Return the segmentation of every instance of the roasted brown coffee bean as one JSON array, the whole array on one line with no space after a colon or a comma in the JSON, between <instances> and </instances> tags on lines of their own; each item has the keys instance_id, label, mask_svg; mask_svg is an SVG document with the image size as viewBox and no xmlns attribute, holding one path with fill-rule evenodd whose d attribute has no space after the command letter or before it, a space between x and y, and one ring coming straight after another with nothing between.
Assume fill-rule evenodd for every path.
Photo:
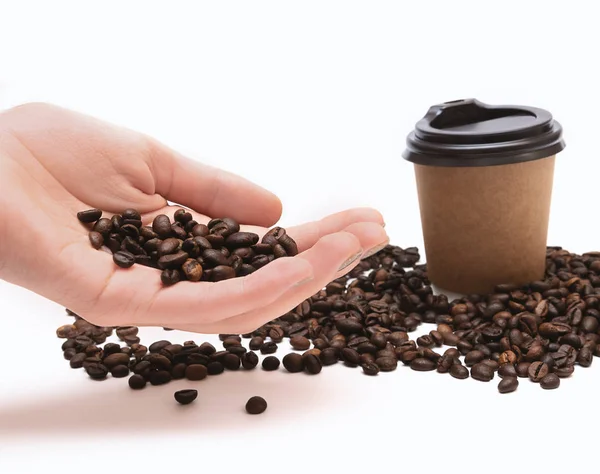
<instances>
[{"instance_id":1,"label":"roasted brown coffee bean","mask_svg":"<svg viewBox=\"0 0 600 474\"><path fill-rule=\"evenodd\" d=\"M280 363L279 359L275 356L268 356L263 359L262 364L262 368L267 371L273 371L278 369L280 365Z\"/></svg>"},{"instance_id":2,"label":"roasted brown coffee bean","mask_svg":"<svg viewBox=\"0 0 600 474\"><path fill-rule=\"evenodd\" d=\"M206 367L209 375L218 375L224 372L225 368L222 363L217 361L214 361L209 363Z\"/></svg>"},{"instance_id":3,"label":"roasted brown coffee bean","mask_svg":"<svg viewBox=\"0 0 600 474\"><path fill-rule=\"evenodd\" d=\"M247 413L255 415L256 414L260 414L264 412L267 408L267 402L262 397L256 396L252 396L247 402L245 408Z\"/></svg>"},{"instance_id":4,"label":"roasted brown coffee bean","mask_svg":"<svg viewBox=\"0 0 600 474\"><path fill-rule=\"evenodd\" d=\"M498 391L501 393L507 393L514 392L518 387L519 382L517 378L513 376L507 376L500 381L498 387Z\"/></svg>"},{"instance_id":5,"label":"roasted brown coffee bean","mask_svg":"<svg viewBox=\"0 0 600 474\"><path fill-rule=\"evenodd\" d=\"M322 368L322 364L318 356L311 354L305 355L307 356L302 356L306 372L310 374L316 374L320 373Z\"/></svg>"},{"instance_id":6,"label":"roasted brown coffee bean","mask_svg":"<svg viewBox=\"0 0 600 474\"><path fill-rule=\"evenodd\" d=\"M135 261L135 257L132 253L125 251L119 251L113 254L113 260L115 264L121 268L129 268L134 265Z\"/></svg>"},{"instance_id":7,"label":"roasted brown coffee bean","mask_svg":"<svg viewBox=\"0 0 600 474\"><path fill-rule=\"evenodd\" d=\"M254 352L250 351L246 353L241 357L241 363L243 368L247 370L252 370L258 365L259 359L258 357Z\"/></svg>"},{"instance_id":8,"label":"roasted brown coffee bean","mask_svg":"<svg viewBox=\"0 0 600 474\"><path fill-rule=\"evenodd\" d=\"M235 271L232 267L225 265L218 265L212 269L211 277L211 281L216 282L229 279L236 277Z\"/></svg>"},{"instance_id":9,"label":"roasted brown coffee bean","mask_svg":"<svg viewBox=\"0 0 600 474\"><path fill-rule=\"evenodd\" d=\"M499 367L498 374L501 378L512 377L517 377L517 373L514 365L510 364L505 364Z\"/></svg>"},{"instance_id":10,"label":"roasted brown coffee bean","mask_svg":"<svg viewBox=\"0 0 600 474\"><path fill-rule=\"evenodd\" d=\"M301 355L296 353L291 353L286 355L283 359L283 364L287 371L291 373L296 373L304 371L304 361ZM264 360L263 362L263 368L264 366Z\"/></svg>"},{"instance_id":11,"label":"roasted brown coffee bean","mask_svg":"<svg viewBox=\"0 0 600 474\"><path fill-rule=\"evenodd\" d=\"M338 350L331 347L322 349L319 357L320 357L323 366L335 365L338 361ZM362 355L361 357L361 363L362 361Z\"/></svg>"},{"instance_id":12,"label":"roasted brown coffee bean","mask_svg":"<svg viewBox=\"0 0 600 474\"><path fill-rule=\"evenodd\" d=\"M546 390L558 388L560 384L560 379L557 375L553 373L549 373L540 380L540 386L544 389L548 389Z\"/></svg>"},{"instance_id":13,"label":"roasted brown coffee bean","mask_svg":"<svg viewBox=\"0 0 600 474\"><path fill-rule=\"evenodd\" d=\"M172 254L164 255L158 259L158 267L161 269L176 269L181 267L186 261L189 257L189 255L182 251Z\"/></svg>"},{"instance_id":14,"label":"roasted brown coffee bean","mask_svg":"<svg viewBox=\"0 0 600 474\"><path fill-rule=\"evenodd\" d=\"M91 223L95 222L100 219L102 215L102 210L93 208L83 211L78 212L77 215L78 220L83 223Z\"/></svg>"},{"instance_id":15,"label":"roasted brown coffee bean","mask_svg":"<svg viewBox=\"0 0 600 474\"><path fill-rule=\"evenodd\" d=\"M451 367L449 372L452 377L459 379L465 379L469 377L469 371L466 367L459 364L455 364Z\"/></svg>"},{"instance_id":16,"label":"roasted brown coffee bean","mask_svg":"<svg viewBox=\"0 0 600 474\"><path fill-rule=\"evenodd\" d=\"M224 366L227 370L238 370L240 366L240 357L232 353L229 353L224 355L221 361Z\"/></svg>"},{"instance_id":17,"label":"roasted brown coffee bean","mask_svg":"<svg viewBox=\"0 0 600 474\"><path fill-rule=\"evenodd\" d=\"M146 382L145 378L141 375L135 374L130 377L128 381L130 388L137 390L144 388L146 386Z\"/></svg>"},{"instance_id":18,"label":"roasted brown coffee bean","mask_svg":"<svg viewBox=\"0 0 600 474\"><path fill-rule=\"evenodd\" d=\"M108 374L108 368L102 364L98 362L92 362L84 366L85 370L90 377L91 378L97 380L101 380L105 378Z\"/></svg>"},{"instance_id":19,"label":"roasted brown coffee bean","mask_svg":"<svg viewBox=\"0 0 600 474\"><path fill-rule=\"evenodd\" d=\"M528 370L528 374L531 381L538 383L548 374L549 370L547 365L542 362L537 361L532 363Z\"/></svg>"},{"instance_id":20,"label":"roasted brown coffee bean","mask_svg":"<svg viewBox=\"0 0 600 474\"><path fill-rule=\"evenodd\" d=\"M128 376L130 371L129 372L129 367L126 365L117 365L110 370L111 375L116 378L123 378Z\"/></svg>"},{"instance_id":21,"label":"roasted brown coffee bean","mask_svg":"<svg viewBox=\"0 0 600 474\"><path fill-rule=\"evenodd\" d=\"M437 369L437 364L431 360L422 357L418 357L413 360L410 364L410 368L416 371L431 371ZM381 369L381 365L378 361L378 364Z\"/></svg>"},{"instance_id":22,"label":"roasted brown coffee bean","mask_svg":"<svg viewBox=\"0 0 600 474\"><path fill-rule=\"evenodd\" d=\"M478 363L471 367L471 377L476 380L486 382L491 381L494 377L494 370L489 366L484 363Z\"/></svg>"},{"instance_id":23,"label":"roasted brown coffee bean","mask_svg":"<svg viewBox=\"0 0 600 474\"><path fill-rule=\"evenodd\" d=\"M171 223L169 217L163 214L162 214L155 217L152 224L152 229L161 239L165 239L171 236L172 229L171 228Z\"/></svg>"},{"instance_id":24,"label":"roasted brown coffee bean","mask_svg":"<svg viewBox=\"0 0 600 474\"><path fill-rule=\"evenodd\" d=\"M525 378L529 376L529 369L532 363L528 362L521 362L516 365L515 370L517 374L518 377Z\"/></svg>"},{"instance_id":25,"label":"roasted brown coffee bean","mask_svg":"<svg viewBox=\"0 0 600 474\"><path fill-rule=\"evenodd\" d=\"M179 270L173 269L164 269L161 273L161 281L163 285L168 286L173 285L177 283L181 280L181 274Z\"/></svg>"},{"instance_id":26,"label":"roasted brown coffee bean","mask_svg":"<svg viewBox=\"0 0 600 474\"><path fill-rule=\"evenodd\" d=\"M91 244L94 249L99 249L103 246L104 242L104 238L102 234L98 232L94 231L91 231L88 236Z\"/></svg>"},{"instance_id":27,"label":"roasted brown coffee bean","mask_svg":"<svg viewBox=\"0 0 600 474\"><path fill-rule=\"evenodd\" d=\"M261 353L266 355L267 354L272 354L276 352L278 348L278 347L276 343L271 341L267 341L262 344L260 348Z\"/></svg>"},{"instance_id":28,"label":"roasted brown coffee bean","mask_svg":"<svg viewBox=\"0 0 600 474\"><path fill-rule=\"evenodd\" d=\"M467 367L471 367L481 362L485 357L485 356L481 351L477 350L473 350L468 352L465 356L465 364Z\"/></svg>"},{"instance_id":29,"label":"roasted brown coffee bean","mask_svg":"<svg viewBox=\"0 0 600 474\"><path fill-rule=\"evenodd\" d=\"M298 350L304 351L309 349L310 347L310 341L306 338L302 336L295 336L290 339L290 344L292 345L293 349Z\"/></svg>"},{"instance_id":30,"label":"roasted brown coffee bean","mask_svg":"<svg viewBox=\"0 0 600 474\"><path fill-rule=\"evenodd\" d=\"M509 364L514 365L517 361L517 357L515 353L513 351L509 350L510 351L505 351L499 356L498 363L501 365Z\"/></svg>"},{"instance_id":31,"label":"roasted brown coffee bean","mask_svg":"<svg viewBox=\"0 0 600 474\"><path fill-rule=\"evenodd\" d=\"M198 262L198 261L194 259L189 259L184 262L182 266L182 270L185 275L187 280L195 282L200 281L202 276L203 270L202 266Z\"/></svg>"},{"instance_id":32,"label":"roasted brown coffee bean","mask_svg":"<svg viewBox=\"0 0 600 474\"><path fill-rule=\"evenodd\" d=\"M360 361L360 354L356 351L347 347L341 350L341 357L345 364L350 367L355 367L359 365ZM395 362L395 357L394 360Z\"/></svg>"}]
</instances>

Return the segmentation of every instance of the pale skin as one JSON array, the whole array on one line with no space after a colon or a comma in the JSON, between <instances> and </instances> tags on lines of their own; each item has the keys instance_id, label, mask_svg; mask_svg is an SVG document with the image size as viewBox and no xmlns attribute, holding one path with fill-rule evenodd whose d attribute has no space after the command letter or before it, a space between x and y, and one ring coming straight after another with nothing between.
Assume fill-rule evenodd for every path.
<instances>
[{"instance_id":1,"label":"pale skin","mask_svg":"<svg viewBox=\"0 0 600 474\"><path fill-rule=\"evenodd\" d=\"M213 217L231 217L244 224L242 228L262 235L279 220L283 205L275 195L240 177L189 159L147 136L48 104L27 104L0 113L0 278L35 292L73 310L94 324L108 326L159 326L204 333L246 333L287 312L322 288L330 281L348 272L364 257L381 249L388 241L381 213L369 208L352 209L286 229L298 244L300 255L278 259L248 276L219 282L183 282L171 287L163 287L157 270L138 265L126 270L117 268L108 253L92 249L88 239L88 229L77 220L76 213L87 208L101 208L106 217L132 207L139 210L146 225L158 214L172 215L180 206L168 206L167 200L187 207L199 223L206 223Z\"/></svg>"}]
</instances>

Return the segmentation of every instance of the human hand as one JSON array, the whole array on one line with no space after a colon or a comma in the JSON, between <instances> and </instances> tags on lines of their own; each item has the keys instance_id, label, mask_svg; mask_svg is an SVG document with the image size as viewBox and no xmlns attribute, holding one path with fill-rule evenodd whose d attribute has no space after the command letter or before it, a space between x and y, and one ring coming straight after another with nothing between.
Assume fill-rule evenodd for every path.
<instances>
[{"instance_id":1,"label":"human hand","mask_svg":"<svg viewBox=\"0 0 600 474\"><path fill-rule=\"evenodd\" d=\"M110 255L93 249L88 240L88 231L75 217L78 211L92 207L116 214L129 207L140 210L144 224L149 224L158 213L172 216L179 207L168 205L167 200L190 208L196 222L206 223L213 217L231 217L244 224L241 229L263 235L281 216L281 204L276 196L238 176L189 160L147 136L48 104L27 104L0 114L0 234L0 278L29 289L73 310L95 324L103 326L161 326L205 333L246 333L285 313L355 266L363 255L377 251L388 242L381 215L373 209L352 209L285 230L297 243L300 252L298 256L281 258L247 276L219 282L182 282L172 287L162 287L157 270L139 265L123 271L115 266Z\"/></svg>"}]
</instances>

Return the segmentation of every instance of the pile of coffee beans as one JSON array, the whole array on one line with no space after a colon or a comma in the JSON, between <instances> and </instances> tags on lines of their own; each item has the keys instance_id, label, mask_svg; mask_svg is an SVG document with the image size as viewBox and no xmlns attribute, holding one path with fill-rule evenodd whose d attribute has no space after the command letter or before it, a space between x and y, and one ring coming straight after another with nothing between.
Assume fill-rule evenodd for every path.
<instances>
[{"instance_id":1,"label":"pile of coffee beans","mask_svg":"<svg viewBox=\"0 0 600 474\"><path fill-rule=\"evenodd\" d=\"M137 263L162 270L161 280L164 285L171 285L183 280L192 281L219 281L250 274L277 258L296 255L298 251L296 244L282 227L275 227L265 234L260 243L258 234L240 231L240 226L233 218L212 219L207 225L196 222L191 213L181 208L174 213L174 222L166 215L162 214L155 217L151 226L143 226L141 215L136 209L127 209L121 214L116 214L109 218L103 217L100 209L88 209L77 214L79 221L90 227L89 238L91 244L96 250L105 247L113 253L113 260L120 268L128 268Z\"/></svg>"},{"instance_id":2,"label":"pile of coffee beans","mask_svg":"<svg viewBox=\"0 0 600 474\"><path fill-rule=\"evenodd\" d=\"M450 302L446 295L433 293L425 265L419 265L420 255L416 248L404 249L389 245L377 254L362 261L347 275L334 281L291 311L248 334L222 334L223 351L208 343L171 344L168 340L155 342L147 348L141 344L135 327L116 327L117 336L127 345L108 343L103 348L99 346L114 329L94 326L77 316L74 324L59 328L56 335L67 339L63 345L64 357L69 359L72 367L83 367L91 378L120 377L134 373L128 382L133 389L140 389L148 383L159 385L178 378L198 380L228 371L255 369L260 361L257 352L263 355L262 370L278 370L281 362L273 355L286 337L295 351L283 357L282 366L290 373L319 374L323 367L341 363L348 367L360 367L366 375L372 376L406 366L415 371L436 371L460 380L470 378L487 383L499 376L498 392L507 393L517 390L519 379L527 379L545 389L554 389L578 367L589 367L600 352L600 251L576 255L556 246L547 248L545 278L526 285L498 285L492 294L471 295ZM423 323L435 324L436 328L412 341L408 335ZM243 338L248 340L248 349L242 344ZM443 352L435 351L443 346L449 347Z\"/></svg>"}]
</instances>

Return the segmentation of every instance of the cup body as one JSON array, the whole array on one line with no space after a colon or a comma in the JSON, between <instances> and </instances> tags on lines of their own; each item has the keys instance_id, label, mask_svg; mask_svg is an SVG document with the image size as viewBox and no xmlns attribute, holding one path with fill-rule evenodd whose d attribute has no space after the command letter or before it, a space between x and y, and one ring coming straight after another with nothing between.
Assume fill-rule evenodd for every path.
<instances>
[{"instance_id":1,"label":"cup body","mask_svg":"<svg viewBox=\"0 0 600 474\"><path fill-rule=\"evenodd\" d=\"M468 167L451 167L414 164L429 278L438 287L445 290L464 294L492 292L495 285L505 283L522 284L541 279L544 274L549 216L553 182L555 155L541 159L504 165Z\"/></svg>"}]
</instances>

